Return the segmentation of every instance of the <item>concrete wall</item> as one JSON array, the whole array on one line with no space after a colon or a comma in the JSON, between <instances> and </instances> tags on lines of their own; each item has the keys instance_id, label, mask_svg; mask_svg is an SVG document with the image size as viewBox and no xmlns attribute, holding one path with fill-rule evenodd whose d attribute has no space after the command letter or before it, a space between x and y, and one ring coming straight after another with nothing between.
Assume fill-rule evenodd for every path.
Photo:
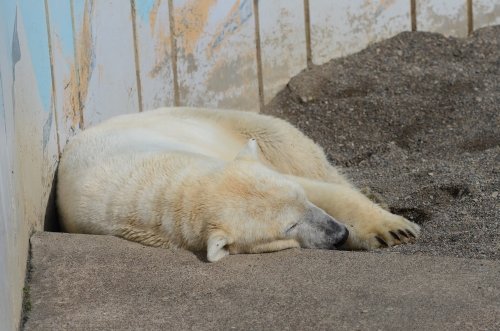
<instances>
[{"instance_id":1,"label":"concrete wall","mask_svg":"<svg viewBox=\"0 0 500 331\"><path fill-rule=\"evenodd\" d=\"M132 1L116 0L101 1L83 0L0 0L0 330L13 330L19 326L22 293L30 233L43 230L54 174L60 153L69 138L82 129L117 114L136 112L162 106L181 105L204 106L256 110L275 95L287 82L289 78L313 63L320 64L332 58L349 54L361 49L370 43L410 29L413 16L418 30L430 30L461 37L468 34L472 16L475 28L500 23L500 5L497 0L416 0L413 12L410 0L150 0ZM472 4L473 16L468 15L468 3Z\"/></svg>"}]
</instances>

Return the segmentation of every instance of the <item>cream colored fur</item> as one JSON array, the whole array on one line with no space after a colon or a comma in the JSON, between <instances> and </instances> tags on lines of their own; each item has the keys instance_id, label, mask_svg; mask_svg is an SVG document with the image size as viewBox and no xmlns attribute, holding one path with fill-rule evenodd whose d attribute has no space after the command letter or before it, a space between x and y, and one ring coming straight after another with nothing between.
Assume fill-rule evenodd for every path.
<instances>
[{"instance_id":1,"label":"cream colored fur","mask_svg":"<svg viewBox=\"0 0 500 331\"><path fill-rule=\"evenodd\" d=\"M368 249L405 243L419 235L419 226L376 205L357 190L327 161L322 149L287 122L272 117L246 112L189 108L164 108L143 113L119 116L104 122L77 135L66 146L59 166L57 193L58 207L64 228L70 232L114 235L153 246L207 251L208 261L216 261L228 254L268 252L294 247L331 248L340 243L347 233L343 224L349 229L349 236L343 247L350 249Z\"/></svg>"}]
</instances>

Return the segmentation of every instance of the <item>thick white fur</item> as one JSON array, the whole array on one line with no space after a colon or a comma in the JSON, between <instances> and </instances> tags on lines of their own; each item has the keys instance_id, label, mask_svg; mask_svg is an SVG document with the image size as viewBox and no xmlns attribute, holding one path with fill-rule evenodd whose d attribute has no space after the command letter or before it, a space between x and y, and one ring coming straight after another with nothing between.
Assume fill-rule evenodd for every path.
<instances>
[{"instance_id":1,"label":"thick white fur","mask_svg":"<svg viewBox=\"0 0 500 331\"><path fill-rule=\"evenodd\" d=\"M310 206L316 205L341 222L347 224L350 234L345 247L351 249L368 249L407 242L419 233L419 226L401 217L387 212L360 193L327 161L322 149L287 122L272 117L246 112L189 108L163 108L143 113L118 116L80 133L67 144L59 165L57 193L58 207L64 228L70 232L110 234L154 246L195 250L207 250L207 260L215 261L230 253L271 251L300 246L300 241L292 235L284 234L283 229L301 218Z\"/></svg>"}]
</instances>

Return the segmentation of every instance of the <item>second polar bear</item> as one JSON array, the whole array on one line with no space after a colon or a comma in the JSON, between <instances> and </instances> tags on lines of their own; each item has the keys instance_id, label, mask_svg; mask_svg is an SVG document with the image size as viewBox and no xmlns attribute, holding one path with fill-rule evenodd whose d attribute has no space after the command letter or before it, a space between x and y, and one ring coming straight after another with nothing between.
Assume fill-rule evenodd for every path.
<instances>
[{"instance_id":1,"label":"second polar bear","mask_svg":"<svg viewBox=\"0 0 500 331\"><path fill-rule=\"evenodd\" d=\"M269 252L293 247L322 248L368 249L405 243L419 236L419 226L378 206L353 187L326 159L323 150L289 123L273 117L248 112L190 108L163 108L142 113L118 116L78 134L66 146L58 169L57 202L63 226L69 232L114 235L149 245L170 248L183 248L195 251L206 250L208 261L216 261L229 254Z\"/></svg>"}]
</instances>

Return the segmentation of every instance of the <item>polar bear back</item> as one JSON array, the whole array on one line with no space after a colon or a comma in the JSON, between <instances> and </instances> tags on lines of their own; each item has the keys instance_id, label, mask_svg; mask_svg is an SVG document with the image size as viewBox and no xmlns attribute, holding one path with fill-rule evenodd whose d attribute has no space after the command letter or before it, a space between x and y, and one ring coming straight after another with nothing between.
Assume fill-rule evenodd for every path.
<instances>
[{"instance_id":1,"label":"polar bear back","mask_svg":"<svg viewBox=\"0 0 500 331\"><path fill-rule=\"evenodd\" d=\"M74 164L68 164L73 170L88 166L88 162L97 160L101 163L103 159L120 156L127 157L144 153L156 153L185 152L203 155L226 160L232 160L244 144L245 140L229 131L210 118L194 117L186 117L177 109L170 109L166 108L139 114L130 114L117 117L100 124L85 131L73 139L65 150L65 154L72 154L69 158L74 160Z\"/></svg>"},{"instance_id":2,"label":"polar bear back","mask_svg":"<svg viewBox=\"0 0 500 331\"><path fill-rule=\"evenodd\" d=\"M137 212L138 208L128 208L144 195L145 204L155 200L149 193L143 191L143 186L147 184L149 191L154 192L165 191L164 187L169 187L169 193L173 195L177 194L175 185L169 183L179 183L189 168L196 167L191 173L200 173L220 163L233 159L245 142L209 118L193 116L188 118L176 109L161 109L140 114L122 115L85 130L71 140L65 148L58 170L58 207L65 229L71 232L80 232L100 234L115 234L122 225L118 220L127 218L127 213ZM140 208L148 209L145 205Z\"/></svg>"}]
</instances>

